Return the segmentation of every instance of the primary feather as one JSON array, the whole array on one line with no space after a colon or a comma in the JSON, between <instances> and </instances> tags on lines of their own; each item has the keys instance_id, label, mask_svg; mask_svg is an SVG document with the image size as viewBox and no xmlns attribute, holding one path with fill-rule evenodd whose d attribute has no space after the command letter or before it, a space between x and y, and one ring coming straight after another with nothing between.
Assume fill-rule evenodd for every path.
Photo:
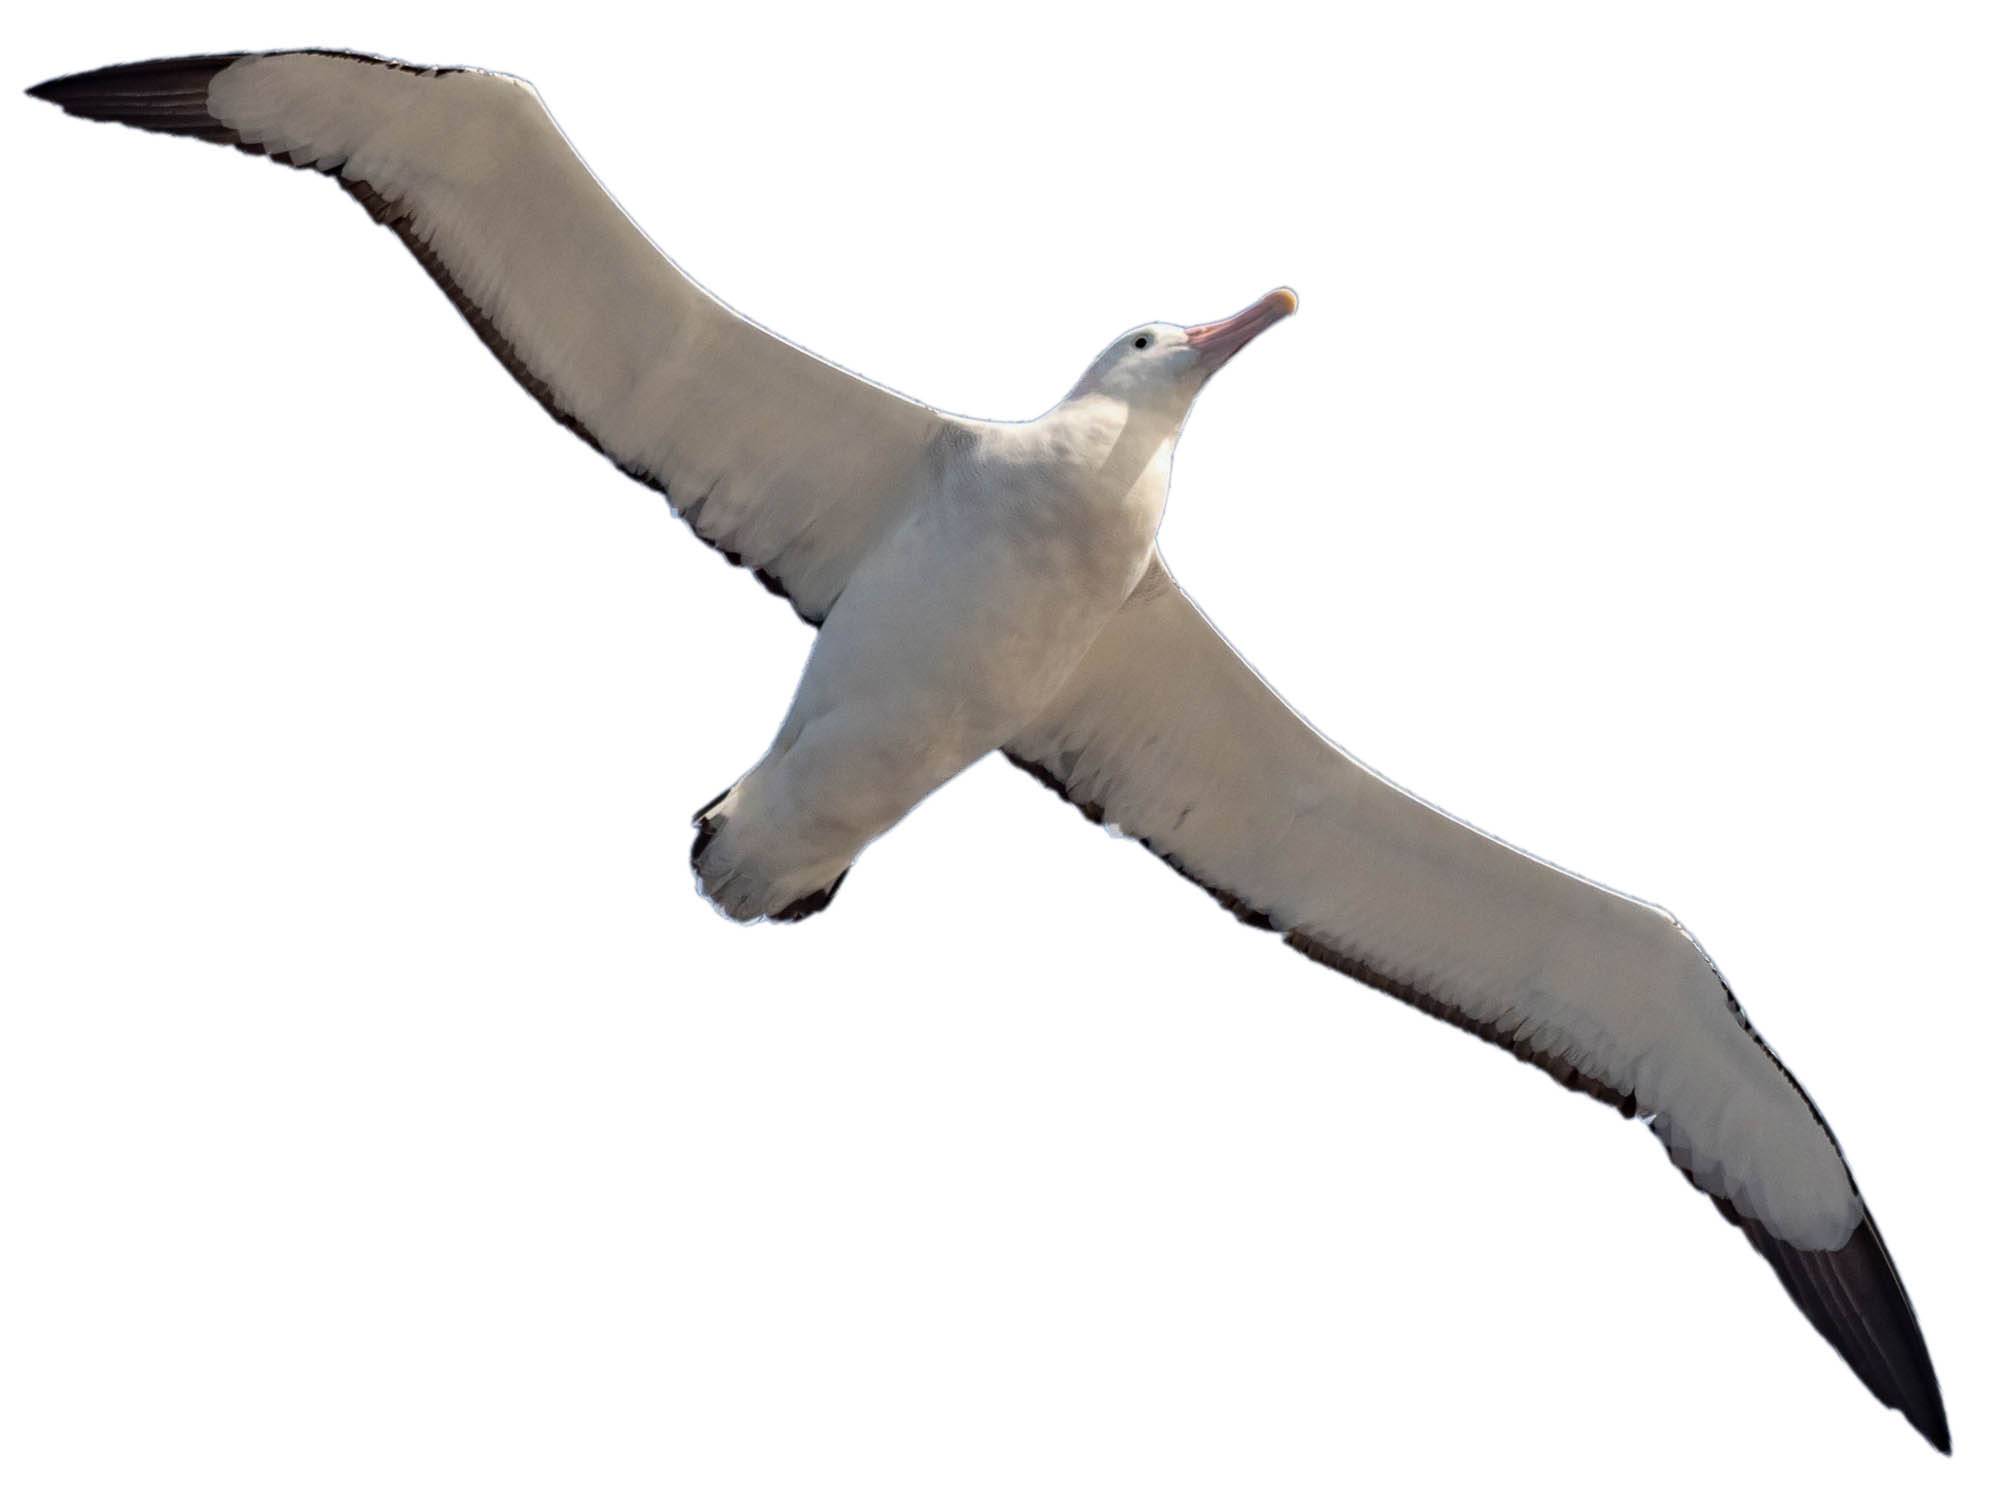
<instances>
[{"instance_id":1,"label":"primary feather","mask_svg":"<svg viewBox=\"0 0 1996 1497\"><path fill-rule=\"evenodd\" d=\"M1677 1165L1744 1232L1806 1315L1873 1392L1946 1451L1947 1416L1911 1304L1832 1135L1800 1086L1753 1029L1707 956L1672 917L1498 842L1391 785L1323 739L1252 672L1177 587L1150 549L1176 433L1198 384L1159 377L1167 353L1200 379L1295 302L1281 291L1225 323L1120 339L1046 418L1009 427L948 416L839 369L739 316L678 270L619 209L521 80L472 69L420 69L352 53L295 52L191 57L113 67L50 81L30 91L77 115L234 145L329 174L399 235L501 361L554 417L667 498L695 531L826 628L770 757L702 812L695 862L731 913L795 918L825 907L857 850L970 760L995 747L1095 818L1120 825L1250 924L1279 932L1297 950L1511 1050L1572 1087L1646 1119Z\"/></svg>"}]
</instances>

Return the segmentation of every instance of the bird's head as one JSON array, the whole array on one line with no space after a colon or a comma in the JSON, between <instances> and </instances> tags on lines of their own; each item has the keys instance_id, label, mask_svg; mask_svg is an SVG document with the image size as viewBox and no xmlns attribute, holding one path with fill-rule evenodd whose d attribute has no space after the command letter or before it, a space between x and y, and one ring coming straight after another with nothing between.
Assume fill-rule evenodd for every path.
<instances>
[{"instance_id":1,"label":"bird's head","mask_svg":"<svg viewBox=\"0 0 1996 1497\"><path fill-rule=\"evenodd\" d=\"M1071 392L1070 399L1093 394L1105 395L1175 422L1181 420L1205 382L1237 352L1260 333L1297 310L1298 298L1287 288L1279 288L1228 319L1191 327L1158 322L1129 330L1103 350Z\"/></svg>"}]
</instances>

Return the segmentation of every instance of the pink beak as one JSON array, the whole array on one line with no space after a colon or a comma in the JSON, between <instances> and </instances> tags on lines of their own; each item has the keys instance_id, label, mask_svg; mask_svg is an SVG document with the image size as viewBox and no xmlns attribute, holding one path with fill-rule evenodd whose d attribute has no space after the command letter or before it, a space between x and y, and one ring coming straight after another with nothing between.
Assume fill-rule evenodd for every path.
<instances>
[{"instance_id":1,"label":"pink beak","mask_svg":"<svg viewBox=\"0 0 1996 1497\"><path fill-rule=\"evenodd\" d=\"M1297 309L1299 300L1289 288L1279 288L1232 317L1187 329L1187 343L1201 354L1201 362L1216 370L1256 336Z\"/></svg>"}]
</instances>

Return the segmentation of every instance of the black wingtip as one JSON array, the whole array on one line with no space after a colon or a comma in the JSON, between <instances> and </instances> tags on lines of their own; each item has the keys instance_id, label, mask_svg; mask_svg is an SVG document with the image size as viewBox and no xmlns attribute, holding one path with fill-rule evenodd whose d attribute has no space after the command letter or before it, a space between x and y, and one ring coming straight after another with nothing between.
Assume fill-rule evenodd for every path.
<instances>
[{"instance_id":1,"label":"black wingtip","mask_svg":"<svg viewBox=\"0 0 1996 1497\"><path fill-rule=\"evenodd\" d=\"M1802 1250L1780 1240L1758 1222L1740 1215L1729 1203L1713 1197L1723 1216L1740 1228L1773 1269L1792 1300L1882 1404L1897 1411L1944 1456L1952 1453L1951 1435L1938 1380L1913 1307L1872 1217L1867 1213L1842 1248L1818 1251Z\"/></svg>"},{"instance_id":2,"label":"black wingtip","mask_svg":"<svg viewBox=\"0 0 1996 1497\"><path fill-rule=\"evenodd\" d=\"M1909 1415L1906 1416L1916 1429L1941 1456L1951 1458L1952 1454L1951 1437L1944 1414L1936 1426L1924 1427Z\"/></svg>"},{"instance_id":3,"label":"black wingtip","mask_svg":"<svg viewBox=\"0 0 1996 1497\"><path fill-rule=\"evenodd\" d=\"M1879 1376L1864 1378L1881 1401L1897 1409L1941 1454L1951 1454L1951 1437L1941 1390L1916 1314L1874 1220L1868 1213L1844 1248L1826 1255L1820 1273L1838 1292L1869 1344Z\"/></svg>"},{"instance_id":4,"label":"black wingtip","mask_svg":"<svg viewBox=\"0 0 1996 1497\"><path fill-rule=\"evenodd\" d=\"M29 88L26 93L82 118L119 123L166 133L215 134L220 126L206 110L207 89L214 76L246 54L238 53L188 56L114 65L46 80Z\"/></svg>"}]
</instances>

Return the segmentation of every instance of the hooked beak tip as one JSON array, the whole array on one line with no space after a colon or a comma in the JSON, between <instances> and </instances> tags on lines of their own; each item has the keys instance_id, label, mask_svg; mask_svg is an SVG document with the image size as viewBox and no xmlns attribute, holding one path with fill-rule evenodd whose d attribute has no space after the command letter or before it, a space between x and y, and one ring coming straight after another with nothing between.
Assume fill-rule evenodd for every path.
<instances>
[{"instance_id":1,"label":"hooked beak tip","mask_svg":"<svg viewBox=\"0 0 1996 1497\"><path fill-rule=\"evenodd\" d=\"M1286 286L1269 293L1251 306L1229 318L1186 330L1188 342L1206 356L1209 367L1215 369L1266 328L1295 312L1299 304L1296 294Z\"/></svg>"}]
</instances>

